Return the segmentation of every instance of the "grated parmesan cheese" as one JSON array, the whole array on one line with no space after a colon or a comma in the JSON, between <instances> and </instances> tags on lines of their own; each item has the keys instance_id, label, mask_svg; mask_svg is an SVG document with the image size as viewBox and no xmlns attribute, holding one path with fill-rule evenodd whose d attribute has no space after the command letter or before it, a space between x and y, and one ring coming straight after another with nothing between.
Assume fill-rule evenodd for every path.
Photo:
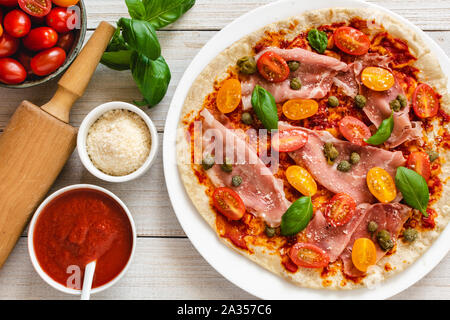
<instances>
[{"instance_id":1,"label":"grated parmesan cheese","mask_svg":"<svg viewBox=\"0 0 450 320\"><path fill-rule=\"evenodd\" d=\"M89 129L86 142L87 152L93 164L101 171L109 175L116 176L122 176L130 174L140 168L148 158L151 145L151 137L150 132L144 120L137 114L131 111L122 109L118 109L105 112Z\"/></svg>"}]
</instances>

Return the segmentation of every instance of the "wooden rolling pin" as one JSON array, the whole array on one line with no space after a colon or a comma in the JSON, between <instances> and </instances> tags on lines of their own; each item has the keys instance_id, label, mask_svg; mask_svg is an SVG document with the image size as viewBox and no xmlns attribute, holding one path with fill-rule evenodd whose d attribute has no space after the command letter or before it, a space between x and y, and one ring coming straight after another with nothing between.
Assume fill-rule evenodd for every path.
<instances>
[{"instance_id":1,"label":"wooden rolling pin","mask_svg":"<svg viewBox=\"0 0 450 320\"><path fill-rule=\"evenodd\" d=\"M32 213L47 193L76 146L76 138L77 130L68 124L70 110L73 104L84 92L115 30L114 26L102 21L76 59L58 83L58 88L53 98L41 108L27 101L22 102L12 117L4 132L0 137L0 267L3 265L18 240Z\"/></svg>"}]
</instances>

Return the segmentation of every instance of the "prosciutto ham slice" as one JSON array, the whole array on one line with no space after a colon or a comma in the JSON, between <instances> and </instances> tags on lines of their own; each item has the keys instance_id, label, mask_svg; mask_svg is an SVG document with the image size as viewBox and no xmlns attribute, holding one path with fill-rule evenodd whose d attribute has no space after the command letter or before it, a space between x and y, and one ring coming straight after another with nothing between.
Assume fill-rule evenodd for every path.
<instances>
[{"instance_id":1,"label":"prosciutto ham slice","mask_svg":"<svg viewBox=\"0 0 450 320\"><path fill-rule=\"evenodd\" d=\"M366 203L373 203L375 199L367 187L366 178L367 172L374 167L379 167L385 169L391 176L395 176L397 167L404 165L405 159L400 151L393 152L369 146L359 146L346 141L340 140L331 135L328 131L315 131L299 127L294 127L280 121L279 129L288 128L295 128L303 131L308 134L308 140L304 147L288 154L298 164L306 168L314 178L318 182L327 189L335 193L345 193L352 197L357 204ZM350 172L342 172L337 170L337 166L340 161L349 159L352 152L357 152L360 156L360 160L358 164L352 166ZM331 142L339 152L339 156L332 165L328 164L323 152L323 145L327 142Z\"/></svg>"},{"instance_id":2,"label":"prosciutto ham slice","mask_svg":"<svg viewBox=\"0 0 450 320\"><path fill-rule=\"evenodd\" d=\"M300 62L300 68L291 74L291 76L299 78L303 87L299 90L292 90L290 87L290 80L288 79L280 83L270 83L257 74L251 76L241 84L242 90L242 99L244 111L251 108L251 97L253 90L256 85L260 85L271 93L274 97L277 103L290 99L298 98L311 99L319 99L324 97L330 89L335 76L340 71L347 70L347 64L337 59L325 55L321 55L301 48L286 49L282 49L274 47L269 47L259 53L255 58L256 60L267 51L271 51L281 56L287 61L295 60Z\"/></svg>"},{"instance_id":3,"label":"prosciutto ham slice","mask_svg":"<svg viewBox=\"0 0 450 320\"><path fill-rule=\"evenodd\" d=\"M291 203L286 199L283 188L283 182L275 178L270 170L258 156L256 152L242 137L226 127L220 122L205 108L200 114L205 118L202 124L203 133L202 137L203 151L203 155L216 155L216 164L205 172L215 187L229 187L238 193L245 205L247 210L256 216L263 218L269 226L276 227L280 225L282 216L289 207ZM225 172L221 169L220 164L225 156L229 158L233 163L233 168L231 173ZM242 176L242 184L237 187L233 187L231 183L232 177L236 175Z\"/></svg>"},{"instance_id":4,"label":"prosciutto ham slice","mask_svg":"<svg viewBox=\"0 0 450 320\"><path fill-rule=\"evenodd\" d=\"M329 224L326 220L322 212L319 210L315 212L314 217L307 226L306 235L308 242L314 244L325 251L328 255L330 259L330 262L334 262L341 254L346 247L351 238L353 233L364 217L361 211L357 210L350 220L344 225L336 227Z\"/></svg>"},{"instance_id":5,"label":"prosciutto ham slice","mask_svg":"<svg viewBox=\"0 0 450 320\"><path fill-rule=\"evenodd\" d=\"M386 204L378 203L373 205L365 204L358 206L357 210L361 216L363 216L346 247L340 257L342 259L344 267L344 272L346 275L355 277L364 275L364 273L360 271L353 265L351 255L353 245L356 239L361 238L367 238L372 239L376 247L377 257L376 261L378 262L386 253L378 244L376 238L376 232L383 230L383 229L389 231L393 240L396 240L403 225L410 216L411 212L411 209L405 205L398 203L392 203ZM378 225L378 229L372 236L368 231L367 226L370 221L375 221Z\"/></svg>"}]
</instances>

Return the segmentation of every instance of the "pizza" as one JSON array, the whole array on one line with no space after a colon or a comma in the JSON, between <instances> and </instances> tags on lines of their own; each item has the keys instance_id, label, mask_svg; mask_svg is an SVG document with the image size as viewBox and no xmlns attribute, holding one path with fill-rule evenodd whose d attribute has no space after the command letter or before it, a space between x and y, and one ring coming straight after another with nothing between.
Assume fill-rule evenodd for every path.
<instances>
[{"instance_id":1,"label":"pizza","mask_svg":"<svg viewBox=\"0 0 450 320\"><path fill-rule=\"evenodd\" d=\"M371 9L331 8L307 12L267 26L239 40L215 57L193 83L184 103L177 133L178 168L187 193L198 211L225 244L263 267L301 287L335 289L352 289L373 286L408 267L429 248L446 226L450 217L449 200L449 98L446 78L438 61L420 35L385 13Z\"/></svg>"}]
</instances>

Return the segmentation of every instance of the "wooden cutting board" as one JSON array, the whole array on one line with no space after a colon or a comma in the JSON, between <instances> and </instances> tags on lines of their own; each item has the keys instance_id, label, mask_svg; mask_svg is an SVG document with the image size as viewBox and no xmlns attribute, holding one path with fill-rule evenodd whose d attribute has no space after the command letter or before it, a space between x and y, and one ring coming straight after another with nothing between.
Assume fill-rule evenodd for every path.
<instances>
[{"instance_id":1,"label":"wooden cutting board","mask_svg":"<svg viewBox=\"0 0 450 320\"><path fill-rule=\"evenodd\" d=\"M34 210L47 193L75 148L77 130L68 124L70 110L73 104L84 92L116 28L103 21L92 36L79 55L58 83L58 88L53 98L41 108L28 101L23 101L17 109L0 138L0 267L3 265L21 234Z\"/></svg>"}]
</instances>

